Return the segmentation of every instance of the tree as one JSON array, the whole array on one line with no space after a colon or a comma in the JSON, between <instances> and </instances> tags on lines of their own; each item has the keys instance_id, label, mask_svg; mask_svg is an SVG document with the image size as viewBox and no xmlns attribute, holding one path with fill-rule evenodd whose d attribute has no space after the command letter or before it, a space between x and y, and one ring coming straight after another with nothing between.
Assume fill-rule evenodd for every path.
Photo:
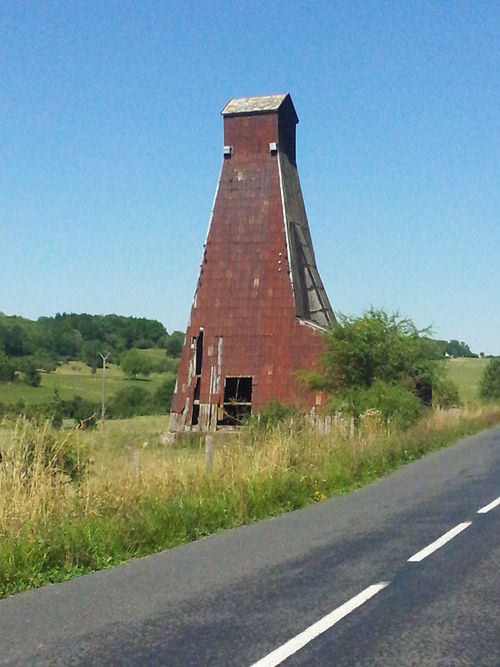
<instances>
[{"instance_id":1,"label":"tree","mask_svg":"<svg viewBox=\"0 0 500 667\"><path fill-rule=\"evenodd\" d=\"M151 374L152 367L152 363L145 355L140 353L138 350L132 349L124 354L120 363L121 368L129 379L135 380L139 374L146 377Z\"/></svg>"},{"instance_id":2,"label":"tree","mask_svg":"<svg viewBox=\"0 0 500 667\"><path fill-rule=\"evenodd\" d=\"M445 348L445 353L455 357L477 358L477 354L472 353L469 346L465 342L452 339L447 344Z\"/></svg>"},{"instance_id":3,"label":"tree","mask_svg":"<svg viewBox=\"0 0 500 667\"><path fill-rule=\"evenodd\" d=\"M167 340L165 346L167 354L172 357L176 357L180 356L184 342L184 333L175 330L172 334L168 335Z\"/></svg>"},{"instance_id":4,"label":"tree","mask_svg":"<svg viewBox=\"0 0 500 667\"><path fill-rule=\"evenodd\" d=\"M429 329L419 330L411 320L399 318L398 314L389 315L385 311L372 308L364 313L362 317L349 317L341 314L326 335L326 347L321 371L317 373L302 373L301 377L310 388L325 390L330 396L330 406L333 411L340 411L357 416L370 407L378 409L387 421L394 420L395 415L402 416L401 425L410 423L416 419L420 411L420 402L417 397L424 395L445 371L438 361L441 355L439 345L428 337Z\"/></svg>"},{"instance_id":5,"label":"tree","mask_svg":"<svg viewBox=\"0 0 500 667\"><path fill-rule=\"evenodd\" d=\"M150 391L142 386L130 385L120 390L110 398L108 409L108 415L112 418L129 418L135 415L146 415L154 413L154 398Z\"/></svg>"},{"instance_id":6,"label":"tree","mask_svg":"<svg viewBox=\"0 0 500 667\"><path fill-rule=\"evenodd\" d=\"M94 374L97 368L102 368L102 358L98 355L102 350L102 342L96 339L92 339L84 342L80 350L79 355L80 359L86 363L91 369Z\"/></svg>"},{"instance_id":7,"label":"tree","mask_svg":"<svg viewBox=\"0 0 500 667\"><path fill-rule=\"evenodd\" d=\"M479 386L479 392L482 399L489 400L500 400L500 357L497 357L490 360L482 375Z\"/></svg>"},{"instance_id":8,"label":"tree","mask_svg":"<svg viewBox=\"0 0 500 667\"><path fill-rule=\"evenodd\" d=\"M14 365L10 362L8 358L4 352L0 351L0 381L5 382L9 382L14 380L15 376L15 369Z\"/></svg>"},{"instance_id":9,"label":"tree","mask_svg":"<svg viewBox=\"0 0 500 667\"><path fill-rule=\"evenodd\" d=\"M176 381L176 375L168 375L158 387L154 394L154 402L156 410L161 414L166 414L170 411L172 397Z\"/></svg>"},{"instance_id":10,"label":"tree","mask_svg":"<svg viewBox=\"0 0 500 667\"><path fill-rule=\"evenodd\" d=\"M31 357L24 357L19 360L18 368L22 373L23 377L23 381L29 386L38 387L41 383L41 375L37 367L35 360Z\"/></svg>"},{"instance_id":11,"label":"tree","mask_svg":"<svg viewBox=\"0 0 500 667\"><path fill-rule=\"evenodd\" d=\"M432 381L438 367L436 360L440 354L433 341L424 335L429 333L427 329L419 330L410 319L400 319L397 314L389 315L382 310L369 309L362 317L350 317L340 314L337 322L333 324L326 336L326 348L322 378L323 388L333 391L358 387L370 387L376 379L388 382L402 382L411 384L410 378Z\"/></svg>"}]
</instances>

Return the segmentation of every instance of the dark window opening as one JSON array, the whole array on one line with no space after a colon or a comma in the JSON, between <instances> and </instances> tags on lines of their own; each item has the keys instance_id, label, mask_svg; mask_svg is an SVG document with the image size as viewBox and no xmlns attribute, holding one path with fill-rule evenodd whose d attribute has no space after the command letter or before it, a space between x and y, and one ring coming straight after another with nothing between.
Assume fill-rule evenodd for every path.
<instances>
[{"instance_id":1,"label":"dark window opening","mask_svg":"<svg viewBox=\"0 0 500 667\"><path fill-rule=\"evenodd\" d=\"M252 391L252 377L226 377L225 381L224 396L224 403L234 401L247 403L251 403Z\"/></svg>"},{"instance_id":2,"label":"dark window opening","mask_svg":"<svg viewBox=\"0 0 500 667\"><path fill-rule=\"evenodd\" d=\"M194 404L193 406L191 424L194 426L198 424L199 420L200 405L198 404Z\"/></svg>"},{"instance_id":3,"label":"dark window opening","mask_svg":"<svg viewBox=\"0 0 500 667\"><path fill-rule=\"evenodd\" d=\"M194 392L194 402L199 401L200 395L200 390L201 378L199 377L197 377Z\"/></svg>"},{"instance_id":4,"label":"dark window opening","mask_svg":"<svg viewBox=\"0 0 500 667\"><path fill-rule=\"evenodd\" d=\"M247 415L251 415L252 385L252 377L225 377L224 397L222 415L218 420L218 425L239 426Z\"/></svg>"},{"instance_id":5,"label":"dark window opening","mask_svg":"<svg viewBox=\"0 0 500 667\"><path fill-rule=\"evenodd\" d=\"M199 335L196 340L196 354L195 375L199 375L201 374L203 355L203 330L200 330Z\"/></svg>"}]
</instances>

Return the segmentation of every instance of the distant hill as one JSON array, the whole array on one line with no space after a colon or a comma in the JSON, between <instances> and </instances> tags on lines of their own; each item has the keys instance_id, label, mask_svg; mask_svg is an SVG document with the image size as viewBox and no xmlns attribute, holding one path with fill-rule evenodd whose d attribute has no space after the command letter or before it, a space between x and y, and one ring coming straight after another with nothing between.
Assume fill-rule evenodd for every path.
<instances>
[{"instance_id":1,"label":"distant hill","mask_svg":"<svg viewBox=\"0 0 500 667\"><path fill-rule=\"evenodd\" d=\"M0 312L0 353L12 360L23 357L33 357L35 362L40 362L40 367L67 360L81 360L93 367L99 363L98 352L109 352L117 358L123 352L132 348L165 348L172 347L172 341L177 341L183 334L175 331L171 336L160 322L152 319L120 316L115 314L103 315L92 315L85 313L59 313L52 317L41 317L35 321L14 315L10 317Z\"/></svg>"}]
</instances>

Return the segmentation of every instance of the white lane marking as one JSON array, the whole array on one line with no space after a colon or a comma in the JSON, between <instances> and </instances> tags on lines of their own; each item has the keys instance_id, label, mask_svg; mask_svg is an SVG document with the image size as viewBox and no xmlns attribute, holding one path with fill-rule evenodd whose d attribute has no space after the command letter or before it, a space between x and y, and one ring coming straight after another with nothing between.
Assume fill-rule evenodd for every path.
<instances>
[{"instance_id":1,"label":"white lane marking","mask_svg":"<svg viewBox=\"0 0 500 667\"><path fill-rule=\"evenodd\" d=\"M487 505L478 510L477 513L486 513L493 509L499 505L500 505L500 497L499 497Z\"/></svg>"},{"instance_id":2,"label":"white lane marking","mask_svg":"<svg viewBox=\"0 0 500 667\"><path fill-rule=\"evenodd\" d=\"M409 558L407 562L417 562L421 561L428 556L441 547L471 525L472 522L464 522L459 524L426 547Z\"/></svg>"},{"instance_id":3,"label":"white lane marking","mask_svg":"<svg viewBox=\"0 0 500 667\"><path fill-rule=\"evenodd\" d=\"M332 627L343 618L366 602L381 590L388 586L390 582L381 582L367 588L310 626L287 642L264 657L250 667L275 667L294 654L314 639Z\"/></svg>"}]
</instances>

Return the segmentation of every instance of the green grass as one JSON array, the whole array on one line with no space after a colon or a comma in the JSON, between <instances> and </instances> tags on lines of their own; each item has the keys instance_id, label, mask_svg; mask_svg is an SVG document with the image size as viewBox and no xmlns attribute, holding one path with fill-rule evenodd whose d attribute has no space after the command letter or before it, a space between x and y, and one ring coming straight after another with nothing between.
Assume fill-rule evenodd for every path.
<instances>
[{"instance_id":1,"label":"green grass","mask_svg":"<svg viewBox=\"0 0 500 667\"><path fill-rule=\"evenodd\" d=\"M459 387L459 394L462 402L467 403L473 402L479 400L478 389L480 379L484 370L489 362L489 359L477 358L453 358L444 362L448 370L448 377Z\"/></svg>"},{"instance_id":2,"label":"green grass","mask_svg":"<svg viewBox=\"0 0 500 667\"><path fill-rule=\"evenodd\" d=\"M24 401L26 405L40 404L52 398L56 388L62 400L69 400L76 395L97 402L101 399L102 369L98 369L93 375L90 368L82 362L74 361L60 366L53 373L42 373L41 383L40 387L30 387L20 382L12 383L0 383L0 401L6 405L13 404L20 400ZM128 380L118 366L111 364L106 370L106 381L105 390L108 398L132 382L138 383L153 392L165 378L165 374L154 373L147 379ZM164 350L150 352L160 352L164 356Z\"/></svg>"},{"instance_id":3,"label":"green grass","mask_svg":"<svg viewBox=\"0 0 500 667\"><path fill-rule=\"evenodd\" d=\"M106 425L104 432L72 432L76 445L88 447L93 460L86 477L75 481L61 479L50 464L33 466L32 480L25 472L23 452L31 452L38 462L35 442L43 455L44 440L53 438L52 432L29 422L22 422L16 431L0 425L0 440L3 432L5 457L11 463L0 470L0 597L28 588L67 579L74 575L114 565L129 559L183 543L217 531L302 507L309 503L359 487L462 436L500 422L500 408L489 407L430 412L409 431L386 434L382 431L372 434L369 440L359 437L347 439L334 433L324 437L303 426L282 424L267 430L246 430L216 444L211 472L205 470L202 449L156 448L154 444L165 418L136 418ZM59 433L56 437L68 439L68 435Z\"/></svg>"}]
</instances>

